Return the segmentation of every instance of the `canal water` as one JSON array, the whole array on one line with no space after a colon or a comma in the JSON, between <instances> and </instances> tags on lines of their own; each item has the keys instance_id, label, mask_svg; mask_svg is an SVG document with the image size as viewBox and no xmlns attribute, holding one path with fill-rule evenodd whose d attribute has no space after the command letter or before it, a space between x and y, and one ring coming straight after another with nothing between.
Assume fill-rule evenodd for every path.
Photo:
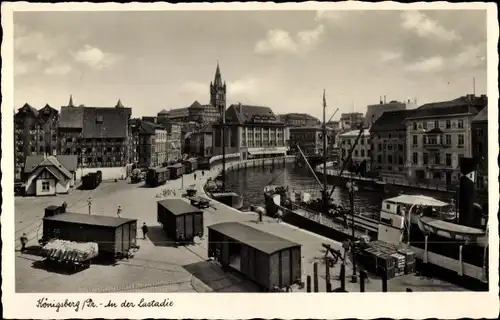
<instances>
[{"instance_id":1,"label":"canal water","mask_svg":"<svg viewBox=\"0 0 500 320\"><path fill-rule=\"evenodd\" d=\"M237 193L243 197L244 205L243 209L247 209L252 205L264 206L263 188L268 185L289 186L290 190L303 191L310 193L312 197L320 197L320 193L321 187L313 175L307 167L299 167L292 163L285 164L281 163L273 166L262 166L229 171L226 175L226 184L229 189ZM382 193L361 190L355 192L355 211L370 213L379 213L381 204L384 197ZM336 186L332 197L335 203L341 205L346 208L350 208L348 191L344 187ZM331 191L332 186L328 185Z\"/></svg>"}]
</instances>

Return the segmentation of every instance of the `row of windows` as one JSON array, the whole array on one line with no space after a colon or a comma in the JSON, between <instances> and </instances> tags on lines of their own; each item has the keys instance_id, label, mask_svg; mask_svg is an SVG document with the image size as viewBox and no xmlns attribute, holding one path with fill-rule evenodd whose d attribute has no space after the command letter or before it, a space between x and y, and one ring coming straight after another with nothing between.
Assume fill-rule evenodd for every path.
<instances>
[{"instance_id":1,"label":"row of windows","mask_svg":"<svg viewBox=\"0 0 500 320\"><path fill-rule=\"evenodd\" d=\"M404 165L404 160L403 156L398 156L388 155L386 157L382 157L382 155L378 155L377 158L377 162L380 164L385 164L383 163L391 164L395 164ZM385 160L387 161L384 161Z\"/></svg>"},{"instance_id":2,"label":"row of windows","mask_svg":"<svg viewBox=\"0 0 500 320\"><path fill-rule=\"evenodd\" d=\"M440 152L429 153L425 153L425 151L422 155L422 165L440 165L453 166L453 158L457 156L456 160L458 165L460 159L465 156L463 154L449 153L444 154L444 160ZM412 156L412 164L419 165L419 153L413 151Z\"/></svg>"},{"instance_id":3,"label":"row of windows","mask_svg":"<svg viewBox=\"0 0 500 320\"><path fill-rule=\"evenodd\" d=\"M432 135L430 136L424 135L422 139L423 140L423 144L427 144L431 145L433 144L437 145L438 144L443 144L451 146L452 144L452 135L448 134L444 135ZM465 143L465 135L463 134L458 134L457 137L457 146L463 146ZM412 146L415 146L414 147L419 145L419 140L417 135L413 135L412 138Z\"/></svg>"},{"instance_id":4,"label":"row of windows","mask_svg":"<svg viewBox=\"0 0 500 320\"><path fill-rule=\"evenodd\" d=\"M422 129L426 130L434 128L438 129L441 128L449 129L458 127L459 129L464 128L464 120L460 119L457 121L448 120L442 121L436 120L432 122L426 122L428 121L420 122L413 122L412 125L412 129L415 130Z\"/></svg>"}]
</instances>

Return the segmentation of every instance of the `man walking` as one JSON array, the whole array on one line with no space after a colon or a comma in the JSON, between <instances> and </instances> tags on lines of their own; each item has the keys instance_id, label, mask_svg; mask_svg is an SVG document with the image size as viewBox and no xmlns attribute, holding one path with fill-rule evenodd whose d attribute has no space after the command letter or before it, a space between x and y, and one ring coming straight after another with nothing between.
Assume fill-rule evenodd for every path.
<instances>
[{"instance_id":1,"label":"man walking","mask_svg":"<svg viewBox=\"0 0 500 320\"><path fill-rule=\"evenodd\" d=\"M23 233L21 237L20 236L21 248L21 252L24 252L26 248L26 245L28 241L28 239L26 235L26 233Z\"/></svg>"},{"instance_id":2,"label":"man walking","mask_svg":"<svg viewBox=\"0 0 500 320\"><path fill-rule=\"evenodd\" d=\"M142 228L143 236L143 240L145 240L148 232L148 228L145 222L144 221Z\"/></svg>"},{"instance_id":3,"label":"man walking","mask_svg":"<svg viewBox=\"0 0 500 320\"><path fill-rule=\"evenodd\" d=\"M118 205L117 214L118 218L121 218L122 209L120 205Z\"/></svg>"},{"instance_id":4,"label":"man walking","mask_svg":"<svg viewBox=\"0 0 500 320\"><path fill-rule=\"evenodd\" d=\"M196 180L197 176L195 172L194 175L194 180Z\"/></svg>"},{"instance_id":5,"label":"man walking","mask_svg":"<svg viewBox=\"0 0 500 320\"><path fill-rule=\"evenodd\" d=\"M204 176L204 171L202 169L202 179Z\"/></svg>"}]
</instances>

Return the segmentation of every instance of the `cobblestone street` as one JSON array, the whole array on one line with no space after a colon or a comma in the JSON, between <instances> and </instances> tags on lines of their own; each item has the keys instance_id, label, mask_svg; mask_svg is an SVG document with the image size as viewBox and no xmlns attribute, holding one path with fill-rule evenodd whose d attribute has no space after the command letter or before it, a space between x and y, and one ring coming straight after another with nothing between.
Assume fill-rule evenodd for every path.
<instances>
[{"instance_id":1,"label":"cobblestone street","mask_svg":"<svg viewBox=\"0 0 500 320\"><path fill-rule=\"evenodd\" d=\"M123 208L122 217L138 219L138 227L145 221L150 230L147 240L138 239L140 248L132 259L120 261L113 266L94 264L88 269L69 275L48 271L41 267L41 257L17 252L16 259L16 291L21 292L206 292L214 291L242 292L254 292L258 290L255 285L237 273L224 273L217 263L207 261L207 239L198 239L195 245L175 248L167 242L163 231L156 220L156 196L163 189L175 189L177 198L181 195L181 186L186 187L195 183L192 174L177 180L168 182L165 186L156 188L145 188L140 184L131 184L125 181L113 182L106 182L93 191L84 191L74 190L68 195L49 198L16 198L16 245L20 235L25 232L30 240L28 246L36 245L41 235L40 225L44 207L53 204L59 205L65 200L68 204L68 212L88 213L87 198L92 196L92 214L115 216L118 204ZM231 221L241 221L258 228L302 244L303 266L303 277L313 274L313 262L319 262L319 290L324 292L326 287L324 279L325 271L322 243L327 243L339 250L341 245L333 241L301 230L283 223L277 223L266 216L263 223L257 223L257 214L239 212L220 204L213 202L215 208L205 209L205 226L220 222ZM456 287L438 280L424 279L414 276L405 276L389 281L389 291L403 291L410 286L416 291L427 291L460 290ZM366 291L381 291L381 282L375 279L366 284ZM347 291L359 291L359 285L347 283ZM338 275L340 266L336 265L331 272L333 278ZM199 192L203 192L201 187L204 181L199 178L196 182ZM349 277L352 272L348 263L346 273ZM339 286L338 280L332 280L334 288ZM213 169L205 178L216 173ZM196 173L201 178L201 172Z\"/></svg>"}]
</instances>

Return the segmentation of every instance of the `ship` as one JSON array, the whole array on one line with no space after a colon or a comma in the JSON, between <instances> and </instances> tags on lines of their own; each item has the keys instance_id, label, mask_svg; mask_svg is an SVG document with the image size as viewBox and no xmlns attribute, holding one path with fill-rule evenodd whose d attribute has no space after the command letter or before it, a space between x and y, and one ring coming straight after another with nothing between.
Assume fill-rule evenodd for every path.
<instances>
[{"instance_id":1,"label":"ship","mask_svg":"<svg viewBox=\"0 0 500 320\"><path fill-rule=\"evenodd\" d=\"M403 194L383 200L378 214L356 213L353 207L353 195L356 188L353 182L347 184L350 191L351 208L347 210L334 205L331 196L335 187L328 193L326 178L322 187L322 198L312 200L307 192L290 192L289 186L265 186L264 193L266 214L272 216L279 214L285 222L340 242L361 240L374 243L381 243L386 247L392 247L394 252L404 249L413 252L417 260L423 264L437 267L453 273L464 279L472 279L484 284L488 284L488 225L487 204L482 207L473 201L475 192L474 174L477 163L473 158L462 158L460 164L462 175L457 196L459 206L447 203L428 196ZM359 135L347 156L341 171L342 174L359 139ZM323 176L326 177L326 163L323 163ZM326 108L326 102L324 97L324 108Z\"/></svg>"}]
</instances>

